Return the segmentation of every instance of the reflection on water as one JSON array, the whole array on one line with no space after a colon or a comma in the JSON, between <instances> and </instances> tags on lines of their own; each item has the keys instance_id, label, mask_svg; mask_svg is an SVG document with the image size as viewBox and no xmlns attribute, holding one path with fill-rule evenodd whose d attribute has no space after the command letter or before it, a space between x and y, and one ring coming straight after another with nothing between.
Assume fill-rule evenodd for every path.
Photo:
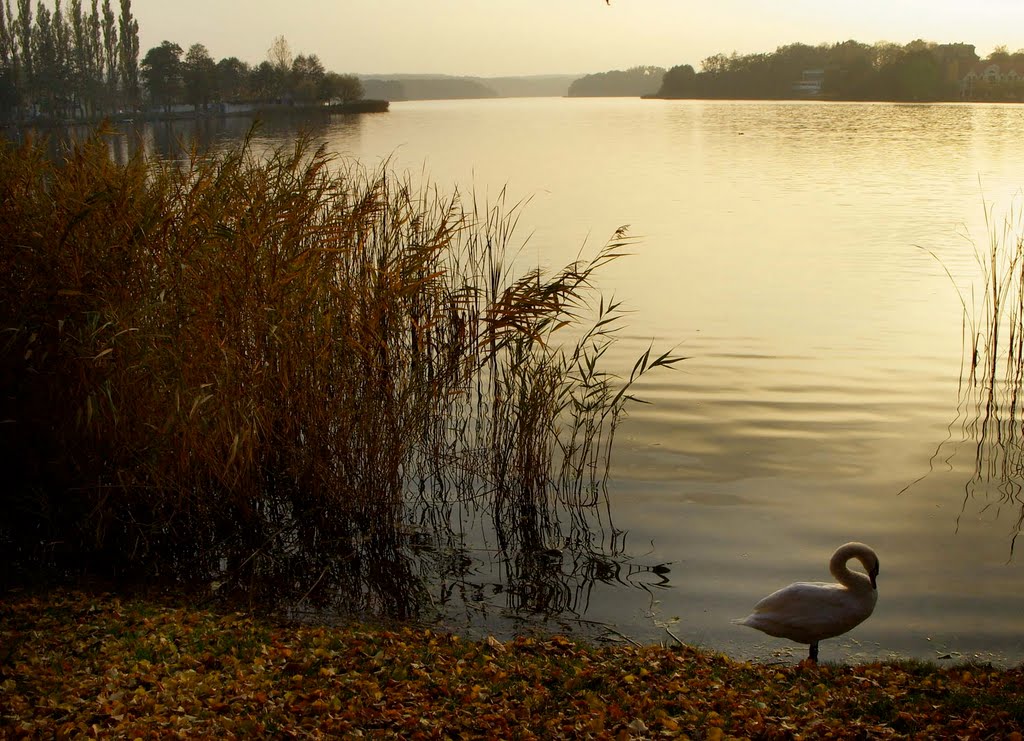
<instances>
[{"instance_id":1,"label":"reflection on water","mask_svg":"<svg viewBox=\"0 0 1024 741\"><path fill-rule=\"evenodd\" d=\"M657 592L670 586L671 566L628 555L625 534L612 526L606 498L598 502L569 507L555 505L534 513L515 512L477 502L424 501L421 497L401 525L379 522L365 533L336 541L330 548L308 548L298 521L277 531L273 538L289 541L267 545L266 552L275 556L253 566L248 562L262 554L242 553L223 557L216 589L222 596L240 588L247 599L266 599L268 603L286 604L289 617L302 620L329 620L339 615L373 615L396 619L430 619L470 634L509 636L525 625L567 630L593 637L621 635L612 625L587 618L598 588L624 589L648 595L648 603L654 603ZM260 595L252 590L256 583L276 585L273 594ZM239 584L235 577L250 579L254 571L261 579Z\"/></svg>"},{"instance_id":2,"label":"reflection on water","mask_svg":"<svg viewBox=\"0 0 1024 741\"><path fill-rule=\"evenodd\" d=\"M254 151L268 151L305 133L320 141L328 131L343 131L355 137L365 116L350 114L335 114L311 115L307 113L300 116L277 115L258 120L243 116L190 118L177 120L108 124L109 134L106 138L113 160L121 165L136 154L176 159L184 157L193 149L216 152L236 145L247 136L252 135ZM13 141L24 141L26 137L47 137L51 156L59 157L70 144L86 141L95 130L93 126L83 125L44 129L21 128L8 130L7 137Z\"/></svg>"},{"instance_id":3,"label":"reflection on water","mask_svg":"<svg viewBox=\"0 0 1024 741\"><path fill-rule=\"evenodd\" d=\"M964 498L958 522L975 510L982 514L993 510L998 518L1005 509L1010 522L1010 559L1024 523L1024 412L1024 299L1024 233L1020 222L1013 219L1016 210L1012 209L1002 221L1002 230L995 226L987 251L976 253L979 270L977 285L970 286L970 305L962 292L964 337L959 401L948 439L939 445L929 467L934 471L936 464L951 466L961 451L970 451L974 468L964 487ZM924 477L910 485L908 489L928 478Z\"/></svg>"},{"instance_id":4,"label":"reflection on water","mask_svg":"<svg viewBox=\"0 0 1024 741\"><path fill-rule=\"evenodd\" d=\"M960 432L960 445L966 445L973 452L974 472L964 486L964 499L960 517L968 516L972 508L982 515L992 510L997 518L1006 517L1010 540L1008 557L1012 560L1018 536L1024 524L1024 435L1020 378L1003 379L990 376L982 380L972 379L966 383L963 399L954 425ZM937 457L946 454L945 445L939 448ZM944 460L954 457L958 451L954 449Z\"/></svg>"},{"instance_id":5,"label":"reflection on water","mask_svg":"<svg viewBox=\"0 0 1024 741\"><path fill-rule=\"evenodd\" d=\"M957 531L963 520L988 515L1005 524L1008 535L1007 560L1013 562L1018 537L1024 527L1024 431L1022 427L1021 382L990 377L982 378L966 378L955 418L949 425L949 434L939 444L928 462L928 473L910 482L899 494L913 494L941 471L965 471L962 502L956 518ZM964 464L962 460L970 460L974 468Z\"/></svg>"},{"instance_id":6,"label":"reflection on water","mask_svg":"<svg viewBox=\"0 0 1024 741\"><path fill-rule=\"evenodd\" d=\"M666 641L665 622L679 638L744 657L765 658L789 646L730 625L766 592L794 581L829 578L822 565L837 545L853 539L871 544L883 562L879 604L871 618L831 648L837 658L976 656L1008 663L1024 660L1024 559L1007 557L1021 526L1021 413L1015 385L997 378L961 385L962 308L950 276L968 300L977 279L977 255L963 235L983 244L989 235L982 200L1000 209L1024 184L1024 107L996 105L921 105L556 99L395 103L388 114L318 121L315 133L333 151L375 166L382 161L485 199L507 186L511 199L531 199L520 221L523 263L557 267L627 223L641 240L636 255L617 264L600 285L633 310L625 340L606 357L624 372L651 341L691 357L676 371L646 378L635 391L652 405L634 408L618 433L606 508L556 513L480 512L457 500L427 520L417 502L395 549L413 562L398 569L430 584L420 603L452 624L491 631L515 630L521 617L559 613L607 624L637 639ZM146 150L173 156L178 138L193 136L216 147L246 133L248 122L230 121L190 131L187 124L139 128ZM275 121L256 132L263 144L284 144L300 129L297 121Z\"/></svg>"},{"instance_id":7,"label":"reflection on water","mask_svg":"<svg viewBox=\"0 0 1024 741\"><path fill-rule=\"evenodd\" d=\"M570 510L552 509L541 534L528 525L526 531L512 532L528 521L519 517L505 523L491 513L466 513L458 531L450 530L447 545L436 550L435 557L455 559L456 564L442 564L430 574L437 606L441 607L444 621L458 628L480 633L487 632L510 633L504 622L567 626L572 630L598 636L612 627L587 618L597 594L603 588L636 590L650 595L669 584L670 566L630 556L625 533L616 530L609 520L606 502ZM525 543L539 537L548 547L525 547ZM511 535L520 544L511 548L499 545Z\"/></svg>"}]
</instances>

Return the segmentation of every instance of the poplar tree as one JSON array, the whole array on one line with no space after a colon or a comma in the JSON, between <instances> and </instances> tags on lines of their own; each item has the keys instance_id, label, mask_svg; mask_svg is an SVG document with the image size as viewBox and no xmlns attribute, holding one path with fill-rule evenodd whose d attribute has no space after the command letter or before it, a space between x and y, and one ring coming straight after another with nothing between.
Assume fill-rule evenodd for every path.
<instances>
[{"instance_id":1,"label":"poplar tree","mask_svg":"<svg viewBox=\"0 0 1024 741\"><path fill-rule=\"evenodd\" d=\"M87 58L88 53L87 40L87 20L84 14L81 0L71 0L70 13L71 36L73 52L71 62L74 98L79 112L84 112L87 105L89 82L89 70Z\"/></svg>"},{"instance_id":2,"label":"poplar tree","mask_svg":"<svg viewBox=\"0 0 1024 741\"><path fill-rule=\"evenodd\" d=\"M97 0L92 0L90 14L88 20L88 26L89 66L93 89L92 93L94 106L105 110L109 102L108 96L104 95L104 49L102 35L102 23Z\"/></svg>"},{"instance_id":3,"label":"poplar tree","mask_svg":"<svg viewBox=\"0 0 1024 741\"><path fill-rule=\"evenodd\" d=\"M139 41L138 36L139 26L137 20L133 18L131 10L131 0L121 0L120 4L121 10L119 28L119 53L121 80L126 98L129 105L134 106L139 103Z\"/></svg>"},{"instance_id":4,"label":"poplar tree","mask_svg":"<svg viewBox=\"0 0 1024 741\"><path fill-rule=\"evenodd\" d=\"M0 66L6 73L13 64L14 42L11 29L8 24L5 12L5 7L0 7ZM9 0L7 0L6 9L9 10Z\"/></svg>"},{"instance_id":5,"label":"poplar tree","mask_svg":"<svg viewBox=\"0 0 1024 741\"><path fill-rule=\"evenodd\" d=\"M32 94L34 86L34 70L32 50L32 17L31 0L17 0L18 14L15 26L15 34L21 54L21 74L18 83L26 99L31 103Z\"/></svg>"},{"instance_id":6,"label":"poplar tree","mask_svg":"<svg viewBox=\"0 0 1024 741\"><path fill-rule=\"evenodd\" d=\"M67 115L69 103L76 95L73 82L73 57L71 31L60 0L54 0L54 8L51 30L54 53L52 73L53 84L52 89L55 104L54 112L62 116Z\"/></svg>"},{"instance_id":7,"label":"poplar tree","mask_svg":"<svg viewBox=\"0 0 1024 741\"><path fill-rule=\"evenodd\" d=\"M108 100L111 106L116 99L118 87L118 41L116 19L111 7L110 0L103 0L102 13L103 64Z\"/></svg>"},{"instance_id":8,"label":"poplar tree","mask_svg":"<svg viewBox=\"0 0 1024 741\"><path fill-rule=\"evenodd\" d=\"M56 69L57 63L51 11L40 1L37 6L35 23L31 30L30 45L33 73L33 83L31 92L46 114L53 114L55 105Z\"/></svg>"},{"instance_id":9,"label":"poplar tree","mask_svg":"<svg viewBox=\"0 0 1024 741\"><path fill-rule=\"evenodd\" d=\"M13 15L11 11L10 0L4 0L4 5L0 5L0 110L8 115L18 107L19 99L18 88L19 66L18 52Z\"/></svg>"},{"instance_id":10,"label":"poplar tree","mask_svg":"<svg viewBox=\"0 0 1024 741\"><path fill-rule=\"evenodd\" d=\"M99 107L99 99L103 84L101 44L96 0L92 1L92 14L87 14L81 0L72 0L71 7L72 53L71 65L73 70L74 90L80 114L94 115Z\"/></svg>"}]
</instances>

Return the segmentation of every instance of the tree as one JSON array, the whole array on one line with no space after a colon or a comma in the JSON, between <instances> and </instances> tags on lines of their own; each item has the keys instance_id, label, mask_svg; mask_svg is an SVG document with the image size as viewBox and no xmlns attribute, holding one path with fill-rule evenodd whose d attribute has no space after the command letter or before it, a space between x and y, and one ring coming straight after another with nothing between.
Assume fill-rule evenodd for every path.
<instances>
[{"instance_id":1,"label":"tree","mask_svg":"<svg viewBox=\"0 0 1024 741\"><path fill-rule=\"evenodd\" d=\"M329 72L324 75L321 85L319 99L330 102L337 101L344 103L354 102L363 98L364 92L362 83L357 76L349 74L344 75L333 72Z\"/></svg>"},{"instance_id":2,"label":"tree","mask_svg":"<svg viewBox=\"0 0 1024 741\"><path fill-rule=\"evenodd\" d=\"M853 100L860 100L869 98L877 76L875 66L875 51L873 47L853 40L849 40L832 46L827 55L822 91L825 97Z\"/></svg>"},{"instance_id":3,"label":"tree","mask_svg":"<svg viewBox=\"0 0 1024 741\"><path fill-rule=\"evenodd\" d=\"M283 73L288 72L291 68L293 61L291 49L289 44L283 35L275 38L267 52L268 61L275 67Z\"/></svg>"},{"instance_id":4,"label":"tree","mask_svg":"<svg viewBox=\"0 0 1024 741\"><path fill-rule=\"evenodd\" d=\"M267 52L267 60L273 72L269 77L264 70L261 76L268 79L262 80L269 88L268 98L280 98L286 95L288 87L288 79L293 62L293 58L290 46L285 37L282 35L275 38Z\"/></svg>"},{"instance_id":5,"label":"tree","mask_svg":"<svg viewBox=\"0 0 1024 741\"><path fill-rule=\"evenodd\" d=\"M185 100L196 107L205 106L216 97L217 81L217 68L206 47L201 44L194 44L188 49L182 69L184 86Z\"/></svg>"},{"instance_id":6,"label":"tree","mask_svg":"<svg viewBox=\"0 0 1024 741\"><path fill-rule=\"evenodd\" d=\"M4 17L6 44L9 55L9 64L5 66L4 77L4 95L8 112L20 111L23 100L23 96L25 85L23 63L25 52L20 46L19 35L20 22L18 17L14 16L11 6L11 0L4 0L4 4L0 12Z\"/></svg>"},{"instance_id":7,"label":"tree","mask_svg":"<svg viewBox=\"0 0 1024 741\"><path fill-rule=\"evenodd\" d=\"M103 0L102 13L103 64L108 98L111 105L116 98L118 85L118 41L116 19L111 7L110 0Z\"/></svg>"},{"instance_id":8,"label":"tree","mask_svg":"<svg viewBox=\"0 0 1024 741\"><path fill-rule=\"evenodd\" d=\"M327 72L316 54L307 56L301 54L293 60L289 76L289 86L294 100L306 103L311 103L318 100L321 90L321 85Z\"/></svg>"},{"instance_id":9,"label":"tree","mask_svg":"<svg viewBox=\"0 0 1024 741\"><path fill-rule=\"evenodd\" d=\"M876 86L878 74L869 58L863 57L852 59L843 65L833 65L826 69L823 84L822 92L827 97L845 100L865 100L871 98Z\"/></svg>"},{"instance_id":10,"label":"tree","mask_svg":"<svg viewBox=\"0 0 1024 741\"><path fill-rule=\"evenodd\" d=\"M896 63L901 59L904 53L903 47L891 42L878 42L873 45L872 49L874 54L874 62L876 69L880 70L885 67Z\"/></svg>"},{"instance_id":11,"label":"tree","mask_svg":"<svg viewBox=\"0 0 1024 741\"><path fill-rule=\"evenodd\" d=\"M31 103L34 84L34 72L32 48L32 13L30 0L17 0L18 12L16 24L16 36L21 54L21 74L18 82Z\"/></svg>"},{"instance_id":12,"label":"tree","mask_svg":"<svg viewBox=\"0 0 1024 741\"><path fill-rule=\"evenodd\" d=\"M59 81L58 54L53 25L53 15L49 9L40 2L37 7L35 24L32 29L30 48L34 71L33 96L47 115L54 115L56 108L56 89Z\"/></svg>"},{"instance_id":13,"label":"tree","mask_svg":"<svg viewBox=\"0 0 1024 741\"><path fill-rule=\"evenodd\" d=\"M73 55L71 30L63 10L61 0L55 0L54 11L52 18L52 32L55 56L54 65L55 83L53 87L53 94L57 105L56 109L59 114L66 115L76 95L73 82Z\"/></svg>"},{"instance_id":14,"label":"tree","mask_svg":"<svg viewBox=\"0 0 1024 741\"><path fill-rule=\"evenodd\" d=\"M18 61L17 42L9 0L5 0L4 4L0 6L0 74L3 78L3 93L5 102L12 95L16 98L17 75ZM5 113L8 107L5 103L4 107Z\"/></svg>"},{"instance_id":15,"label":"tree","mask_svg":"<svg viewBox=\"0 0 1024 741\"><path fill-rule=\"evenodd\" d=\"M269 61L265 60L252 71L250 78L250 92L259 100L270 100L279 96L283 85L283 81L278 69Z\"/></svg>"},{"instance_id":16,"label":"tree","mask_svg":"<svg viewBox=\"0 0 1024 741\"><path fill-rule=\"evenodd\" d=\"M217 63L215 72L217 88L220 100L227 101L244 99L249 93L249 80L251 73L249 66L236 57L223 58Z\"/></svg>"},{"instance_id":17,"label":"tree","mask_svg":"<svg viewBox=\"0 0 1024 741\"><path fill-rule=\"evenodd\" d=\"M71 70L72 88L76 107L79 112L83 112L90 97L90 81L91 76L88 28L88 20L84 13L81 0L71 0L72 55L71 62Z\"/></svg>"},{"instance_id":18,"label":"tree","mask_svg":"<svg viewBox=\"0 0 1024 741\"><path fill-rule=\"evenodd\" d=\"M917 101L930 101L939 99L942 83L941 71L934 54L929 50L919 48L906 54L900 65L901 97L906 100Z\"/></svg>"},{"instance_id":19,"label":"tree","mask_svg":"<svg viewBox=\"0 0 1024 741\"><path fill-rule=\"evenodd\" d=\"M11 65L12 53L14 48L12 35L7 23L3 7L0 7L0 67L6 69Z\"/></svg>"},{"instance_id":20,"label":"tree","mask_svg":"<svg viewBox=\"0 0 1024 741\"><path fill-rule=\"evenodd\" d=\"M4 118L12 118L17 108L19 100L18 91L19 57L17 40L14 20L9 0L5 0L0 7L0 111Z\"/></svg>"},{"instance_id":21,"label":"tree","mask_svg":"<svg viewBox=\"0 0 1024 741\"><path fill-rule=\"evenodd\" d=\"M151 48L146 54L141 65L141 76L152 103L162 106L167 110L179 99L182 85L182 67L181 56L183 52L178 44L165 40L160 46Z\"/></svg>"},{"instance_id":22,"label":"tree","mask_svg":"<svg viewBox=\"0 0 1024 741\"><path fill-rule=\"evenodd\" d=\"M1006 45L998 45L992 50L987 59L988 62L998 64L1007 64L1010 60L1010 54Z\"/></svg>"},{"instance_id":23,"label":"tree","mask_svg":"<svg viewBox=\"0 0 1024 741\"><path fill-rule=\"evenodd\" d=\"M720 74L725 72L729 66L729 58L720 53L705 58L701 62L701 72L709 74Z\"/></svg>"},{"instance_id":24,"label":"tree","mask_svg":"<svg viewBox=\"0 0 1024 741\"><path fill-rule=\"evenodd\" d=\"M696 74L692 66L688 65L674 66L663 75L661 87L657 93L657 97L680 98L688 98L696 95Z\"/></svg>"},{"instance_id":25,"label":"tree","mask_svg":"<svg viewBox=\"0 0 1024 741\"><path fill-rule=\"evenodd\" d=\"M98 0L91 0L91 8L88 20L89 45L91 54L90 64L92 71L93 83L96 87L95 92L96 103L101 110L109 110L113 100L112 91L106 86L105 73L105 51L103 37L103 20L99 7Z\"/></svg>"},{"instance_id":26,"label":"tree","mask_svg":"<svg viewBox=\"0 0 1024 741\"><path fill-rule=\"evenodd\" d=\"M126 99L128 104L134 107L139 102L139 66L138 59L139 53L138 24L137 20L133 18L131 10L131 0L120 0L121 11L119 23L119 43L118 47L119 69Z\"/></svg>"},{"instance_id":27,"label":"tree","mask_svg":"<svg viewBox=\"0 0 1024 741\"><path fill-rule=\"evenodd\" d=\"M0 71L0 111L4 118L12 118L17 108L18 102L18 91L13 72L9 69L4 69Z\"/></svg>"}]
</instances>

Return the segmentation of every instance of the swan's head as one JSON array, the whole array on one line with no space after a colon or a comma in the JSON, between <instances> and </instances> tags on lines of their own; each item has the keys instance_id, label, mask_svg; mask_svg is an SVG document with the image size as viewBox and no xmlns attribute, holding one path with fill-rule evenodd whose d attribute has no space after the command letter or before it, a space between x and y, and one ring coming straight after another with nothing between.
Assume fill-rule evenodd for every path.
<instances>
[{"instance_id":1,"label":"swan's head","mask_svg":"<svg viewBox=\"0 0 1024 741\"><path fill-rule=\"evenodd\" d=\"M879 559L875 553L869 549L866 549L866 552L858 553L857 557L864 567L870 580L872 588L877 590L877 577L880 571Z\"/></svg>"},{"instance_id":2,"label":"swan's head","mask_svg":"<svg viewBox=\"0 0 1024 741\"><path fill-rule=\"evenodd\" d=\"M880 571L879 562L876 556L872 566L868 567L868 574L873 589L877 589L877 584L876 580L878 575Z\"/></svg>"},{"instance_id":3,"label":"swan's head","mask_svg":"<svg viewBox=\"0 0 1024 741\"><path fill-rule=\"evenodd\" d=\"M850 542L840 547L833 555L829 570L838 577L841 572L845 571L845 563L850 559L857 559L862 565L869 579L872 589L877 589L877 577L879 573L879 560L873 549L859 542Z\"/></svg>"}]
</instances>

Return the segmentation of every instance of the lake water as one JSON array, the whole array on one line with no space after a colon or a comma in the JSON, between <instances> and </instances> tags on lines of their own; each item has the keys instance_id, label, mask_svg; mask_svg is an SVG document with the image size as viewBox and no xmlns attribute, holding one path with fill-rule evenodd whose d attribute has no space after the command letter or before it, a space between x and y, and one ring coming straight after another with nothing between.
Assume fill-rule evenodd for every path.
<instances>
[{"instance_id":1,"label":"lake water","mask_svg":"<svg viewBox=\"0 0 1024 741\"><path fill-rule=\"evenodd\" d=\"M856 660L905 656L937 659L977 657L1003 664L1024 661L1024 552L1010 553L1024 503L1016 482L976 476L978 442L961 385L962 309L953 280L968 300L982 288L973 243L987 248L986 207L997 222L1019 209L1024 175L1024 106L922 105L561 99L394 103L387 114L335 118L312 126L311 133L339 155L428 177L437 184L494 199L504 186L513 200L529 199L519 223L524 261L554 268L599 246L622 224L639 238L635 255L612 266L600 285L633 311L610 363L624 373L649 343L690 357L677 370L653 373L638 388L650 406L634 406L619 432L610 485L609 551L619 554L615 577L571 581L567 612L543 625L572 631L605 624L638 641L687 641L743 658L799 660L807 649L730 623L772 590L796 580L830 580L826 565L833 548L851 539L869 543L880 555L879 602L873 617L849 634L822 644L823 660ZM446 624L459 629L505 633L531 622L500 587L502 570L482 548L468 550L470 561L446 607ZM245 132L245 121L204 124L200 138L229 143ZM149 144L160 150L194 123L146 127ZM269 123L256 141L273 146L295 135L293 123ZM671 570L660 576L649 569L662 563Z\"/></svg>"}]
</instances>

